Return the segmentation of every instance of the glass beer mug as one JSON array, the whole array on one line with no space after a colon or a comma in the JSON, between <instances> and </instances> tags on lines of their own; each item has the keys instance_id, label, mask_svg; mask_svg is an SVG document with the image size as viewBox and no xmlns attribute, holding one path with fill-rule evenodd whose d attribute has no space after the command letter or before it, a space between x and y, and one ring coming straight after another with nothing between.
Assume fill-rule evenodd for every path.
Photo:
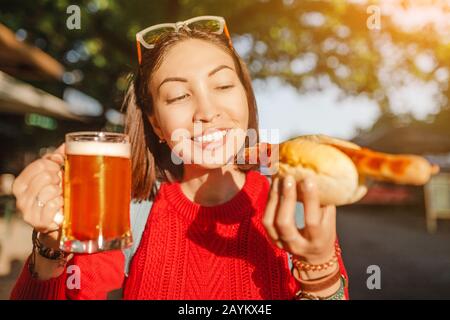
<instances>
[{"instance_id":1,"label":"glass beer mug","mask_svg":"<svg viewBox=\"0 0 450 320\"><path fill-rule=\"evenodd\" d=\"M60 249L68 252L89 253L100 251L126 248L132 244L129 215L131 195L131 166L129 137L124 134L108 132L74 132L66 135L65 151L66 156L63 181L64 209L64 219L60 244Z\"/></svg>"}]
</instances>

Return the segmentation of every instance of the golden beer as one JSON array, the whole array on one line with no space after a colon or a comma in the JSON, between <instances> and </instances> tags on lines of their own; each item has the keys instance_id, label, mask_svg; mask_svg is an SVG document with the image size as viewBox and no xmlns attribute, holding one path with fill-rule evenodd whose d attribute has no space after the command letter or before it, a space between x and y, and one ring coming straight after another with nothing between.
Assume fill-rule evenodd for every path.
<instances>
[{"instance_id":1,"label":"golden beer","mask_svg":"<svg viewBox=\"0 0 450 320\"><path fill-rule=\"evenodd\" d=\"M60 246L63 251L74 252L91 253L99 251L125 248L132 244L129 215L131 195L131 172L130 145L128 137L124 134L101 132L81 132L66 135L66 157L64 173L64 219Z\"/></svg>"}]
</instances>

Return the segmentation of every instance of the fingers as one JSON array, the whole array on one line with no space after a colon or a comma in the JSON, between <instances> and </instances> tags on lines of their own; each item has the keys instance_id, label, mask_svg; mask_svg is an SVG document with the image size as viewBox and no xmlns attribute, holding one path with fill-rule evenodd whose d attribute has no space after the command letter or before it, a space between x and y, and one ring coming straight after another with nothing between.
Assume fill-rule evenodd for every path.
<instances>
[{"instance_id":1,"label":"fingers","mask_svg":"<svg viewBox=\"0 0 450 320\"><path fill-rule=\"evenodd\" d=\"M59 196L55 198L46 202L44 207L38 207L35 203L27 216L23 219L39 232L45 233L51 230L55 230L60 228L61 221L57 224L55 221L55 216L61 214L62 214L63 198Z\"/></svg>"},{"instance_id":2,"label":"fingers","mask_svg":"<svg viewBox=\"0 0 450 320\"><path fill-rule=\"evenodd\" d=\"M59 154L63 156L65 155L65 143L63 143L53 152Z\"/></svg>"},{"instance_id":3,"label":"fingers","mask_svg":"<svg viewBox=\"0 0 450 320\"><path fill-rule=\"evenodd\" d=\"M52 153L44 156L43 158L46 159L50 160L56 163L61 167L65 164L64 163L65 159L63 155L56 153Z\"/></svg>"},{"instance_id":4,"label":"fingers","mask_svg":"<svg viewBox=\"0 0 450 320\"><path fill-rule=\"evenodd\" d=\"M62 191L59 185L58 186L60 179L57 173L45 171L38 174L32 179L29 186L24 194L18 198L18 207L22 212L24 221L40 230L46 227L42 225L41 217L44 209L48 202L61 195ZM40 207L39 202L43 204ZM51 207L55 204L51 204L49 206Z\"/></svg>"},{"instance_id":5,"label":"fingers","mask_svg":"<svg viewBox=\"0 0 450 320\"><path fill-rule=\"evenodd\" d=\"M295 250L294 247L298 246L298 241L301 241L299 232L296 226L295 219L295 214L297 198L296 183L295 179L291 176L286 176L283 181L283 187L281 192L281 196L274 224L278 237L282 242L285 248L290 251Z\"/></svg>"},{"instance_id":6,"label":"fingers","mask_svg":"<svg viewBox=\"0 0 450 320\"><path fill-rule=\"evenodd\" d=\"M53 184L49 184L42 188L38 193L36 197L36 198L40 200L41 202L46 203L51 200L52 200L57 197L62 195L62 189L57 185Z\"/></svg>"},{"instance_id":7,"label":"fingers","mask_svg":"<svg viewBox=\"0 0 450 320\"><path fill-rule=\"evenodd\" d=\"M286 177L282 180L275 178L273 182L269 198L263 220L263 224L271 240L280 248L293 252L297 252L302 245L304 245L304 239L302 239L295 223L296 197L296 192L295 181L293 177Z\"/></svg>"},{"instance_id":8,"label":"fingers","mask_svg":"<svg viewBox=\"0 0 450 320\"><path fill-rule=\"evenodd\" d=\"M302 237L309 242L309 248L307 253L310 255L310 259L315 256L321 255L329 250L334 250L334 248L331 244L334 240L336 233L336 207L331 205L325 206L320 205L319 191L314 177L308 177L300 183L300 196L304 206L305 228L301 230Z\"/></svg>"},{"instance_id":9,"label":"fingers","mask_svg":"<svg viewBox=\"0 0 450 320\"><path fill-rule=\"evenodd\" d=\"M271 240L275 242L277 246L295 255L302 256L307 256L312 259L323 259L322 254L328 255L329 248L334 249L333 242L336 234L336 210L335 206L320 206L319 192L314 177L308 177L298 184L298 193L296 188L297 184L295 180L292 176L287 176L278 184L278 179L273 182L263 219L263 224ZM305 227L299 231L295 221L297 194L304 205Z\"/></svg>"},{"instance_id":10,"label":"fingers","mask_svg":"<svg viewBox=\"0 0 450 320\"><path fill-rule=\"evenodd\" d=\"M60 170L60 166L56 163L48 159L40 159L33 162L25 168L19 176L15 180L13 187L13 192L16 197L20 196L20 195L26 191L28 187L30 182L37 174L48 171L51 172L57 172Z\"/></svg>"},{"instance_id":11,"label":"fingers","mask_svg":"<svg viewBox=\"0 0 450 320\"><path fill-rule=\"evenodd\" d=\"M48 185L41 190L37 196L45 205L42 209L40 217L40 222L45 226L52 225L52 229L54 229L61 225L63 219L62 210L64 202L61 188L57 187L53 185Z\"/></svg>"},{"instance_id":12,"label":"fingers","mask_svg":"<svg viewBox=\"0 0 450 320\"><path fill-rule=\"evenodd\" d=\"M51 160L62 166L64 165L65 157L65 145L63 142L54 152L44 155L43 158L46 159Z\"/></svg>"},{"instance_id":13,"label":"fingers","mask_svg":"<svg viewBox=\"0 0 450 320\"><path fill-rule=\"evenodd\" d=\"M24 221L40 232L46 232L59 229L63 219L62 210L63 205L62 188L62 169L65 159L64 153L66 145L62 144L53 152L44 156L28 165L15 180L13 187L13 193L16 198L16 206L22 214Z\"/></svg>"},{"instance_id":14,"label":"fingers","mask_svg":"<svg viewBox=\"0 0 450 320\"><path fill-rule=\"evenodd\" d=\"M64 154L65 150L65 144L63 143L52 153L43 156L42 158L35 161L28 165L15 180L13 186L13 193L17 198L26 191L29 186L31 180L38 174L45 171L56 172L61 170L61 168L64 164L65 158Z\"/></svg>"},{"instance_id":15,"label":"fingers","mask_svg":"<svg viewBox=\"0 0 450 320\"><path fill-rule=\"evenodd\" d=\"M280 181L278 177L275 177L272 183L268 201L266 207L264 215L262 222L270 238L274 241L278 240L278 236L274 226L274 221L279 199L279 185Z\"/></svg>"},{"instance_id":16,"label":"fingers","mask_svg":"<svg viewBox=\"0 0 450 320\"><path fill-rule=\"evenodd\" d=\"M40 232L49 232L47 231L58 229L62 221L56 221L55 217L58 213L62 212L63 202L63 196L57 196L46 203L42 210L40 217L40 225L46 229ZM58 224L55 222L59 222Z\"/></svg>"},{"instance_id":17,"label":"fingers","mask_svg":"<svg viewBox=\"0 0 450 320\"><path fill-rule=\"evenodd\" d=\"M321 222L323 213L320 206L319 193L315 179L312 177L306 177L300 184L300 196L304 206L305 220L305 227L312 229L319 227Z\"/></svg>"},{"instance_id":18,"label":"fingers","mask_svg":"<svg viewBox=\"0 0 450 320\"><path fill-rule=\"evenodd\" d=\"M44 188L51 189L50 192L52 195L53 193L60 194L62 191L59 186L60 178L57 172L51 173L53 172L43 172L36 175L31 181L27 189L27 193L28 201L35 202L38 200L44 202L45 199L37 198L41 191L44 191ZM43 195L45 196L45 192Z\"/></svg>"},{"instance_id":19,"label":"fingers","mask_svg":"<svg viewBox=\"0 0 450 320\"><path fill-rule=\"evenodd\" d=\"M64 201L61 192L60 188L54 185L47 185L39 192L37 198L43 203L43 207L39 207L37 199L31 200L24 216L24 220L35 228L38 232L46 232L58 229L62 223L63 217L62 213Z\"/></svg>"}]
</instances>

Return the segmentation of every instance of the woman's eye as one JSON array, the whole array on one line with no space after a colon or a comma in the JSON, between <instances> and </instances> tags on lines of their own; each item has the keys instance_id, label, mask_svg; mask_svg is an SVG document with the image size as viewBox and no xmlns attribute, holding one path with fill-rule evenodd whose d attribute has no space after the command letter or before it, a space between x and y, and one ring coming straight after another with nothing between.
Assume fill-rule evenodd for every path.
<instances>
[{"instance_id":1,"label":"woman's eye","mask_svg":"<svg viewBox=\"0 0 450 320\"><path fill-rule=\"evenodd\" d=\"M219 88L217 89L224 90L234 87L234 85L225 85L223 86L216 87Z\"/></svg>"},{"instance_id":2,"label":"woman's eye","mask_svg":"<svg viewBox=\"0 0 450 320\"><path fill-rule=\"evenodd\" d=\"M170 104L171 103L185 99L187 96L188 98L188 94L184 94L184 95L179 96L172 99L167 99L166 102Z\"/></svg>"}]
</instances>

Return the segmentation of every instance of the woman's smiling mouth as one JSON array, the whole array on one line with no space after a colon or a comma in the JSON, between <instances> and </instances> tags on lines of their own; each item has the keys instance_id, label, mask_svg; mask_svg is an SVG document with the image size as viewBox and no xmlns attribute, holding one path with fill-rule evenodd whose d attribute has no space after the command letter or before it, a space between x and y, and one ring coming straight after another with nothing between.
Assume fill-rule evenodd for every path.
<instances>
[{"instance_id":1,"label":"woman's smiling mouth","mask_svg":"<svg viewBox=\"0 0 450 320\"><path fill-rule=\"evenodd\" d=\"M223 145L225 142L226 137L230 129L215 129L211 130L206 130L203 134L193 137L192 139L196 144L200 145L202 149L209 149L207 150L215 149Z\"/></svg>"}]
</instances>

